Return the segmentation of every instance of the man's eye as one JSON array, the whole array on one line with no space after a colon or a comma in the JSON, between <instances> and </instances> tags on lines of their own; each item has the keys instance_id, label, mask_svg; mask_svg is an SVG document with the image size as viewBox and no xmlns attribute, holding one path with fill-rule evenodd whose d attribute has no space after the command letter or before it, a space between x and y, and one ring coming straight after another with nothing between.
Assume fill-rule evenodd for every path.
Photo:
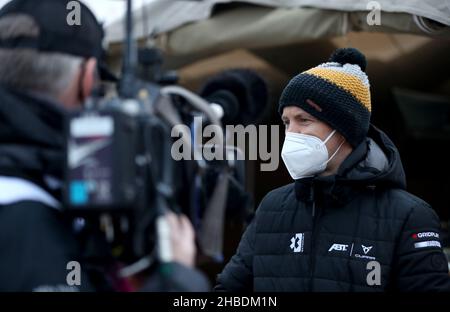
<instances>
[{"instance_id":1,"label":"man's eye","mask_svg":"<svg viewBox=\"0 0 450 312\"><path fill-rule=\"evenodd\" d=\"M309 119L302 118L301 117L300 122L304 123L309 121Z\"/></svg>"}]
</instances>

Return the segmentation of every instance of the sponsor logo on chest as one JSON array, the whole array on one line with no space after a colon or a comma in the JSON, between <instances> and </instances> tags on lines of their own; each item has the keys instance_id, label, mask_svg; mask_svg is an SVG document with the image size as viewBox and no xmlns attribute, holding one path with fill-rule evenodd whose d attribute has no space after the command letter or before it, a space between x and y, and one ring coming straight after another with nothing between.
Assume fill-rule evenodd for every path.
<instances>
[{"instance_id":1,"label":"sponsor logo on chest","mask_svg":"<svg viewBox=\"0 0 450 312\"><path fill-rule=\"evenodd\" d=\"M338 253L352 257L363 259L371 260L375 260L377 258L373 254L373 249L374 249L373 245L366 244L358 244L352 243L350 244L334 243L328 248L328 253L334 253L334 254Z\"/></svg>"}]
</instances>

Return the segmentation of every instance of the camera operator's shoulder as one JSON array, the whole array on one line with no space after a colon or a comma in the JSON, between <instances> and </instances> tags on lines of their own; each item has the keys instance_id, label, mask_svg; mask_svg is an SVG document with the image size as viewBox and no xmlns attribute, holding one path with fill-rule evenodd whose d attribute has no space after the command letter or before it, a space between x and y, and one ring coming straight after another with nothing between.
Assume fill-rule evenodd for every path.
<instances>
[{"instance_id":1,"label":"camera operator's shoulder","mask_svg":"<svg viewBox=\"0 0 450 312\"><path fill-rule=\"evenodd\" d=\"M34 236L36 239L45 233L53 234L57 235L67 231L67 227L64 225L62 213L56 209L39 202L33 201L21 201L13 204L0 206L0 231L6 236L13 235L17 239Z\"/></svg>"},{"instance_id":2,"label":"camera operator's shoulder","mask_svg":"<svg viewBox=\"0 0 450 312\"><path fill-rule=\"evenodd\" d=\"M63 214L58 210L40 202L28 200L0 206L0 250L4 251L0 260L0 274L0 290L17 291L62 291L59 289L90 291L94 289L85 271L81 272L83 282L81 286L68 287L66 281L68 272L67 265L73 261L81 261L77 242L71 230L70 222L66 222Z\"/></svg>"},{"instance_id":3,"label":"camera operator's shoulder","mask_svg":"<svg viewBox=\"0 0 450 312\"><path fill-rule=\"evenodd\" d=\"M277 209L281 209L284 205L282 204L289 200L295 199L294 183L290 183L290 184L277 188L269 192L262 200L259 209L261 210L272 209L270 210Z\"/></svg>"},{"instance_id":4,"label":"camera operator's shoulder","mask_svg":"<svg viewBox=\"0 0 450 312\"><path fill-rule=\"evenodd\" d=\"M61 214L58 210L38 201L28 200L23 200L25 201L20 201L6 205L0 205L0 212L2 216L12 218L14 219L22 217L26 219L30 219L30 217L38 218L47 217L51 215L55 216Z\"/></svg>"}]
</instances>

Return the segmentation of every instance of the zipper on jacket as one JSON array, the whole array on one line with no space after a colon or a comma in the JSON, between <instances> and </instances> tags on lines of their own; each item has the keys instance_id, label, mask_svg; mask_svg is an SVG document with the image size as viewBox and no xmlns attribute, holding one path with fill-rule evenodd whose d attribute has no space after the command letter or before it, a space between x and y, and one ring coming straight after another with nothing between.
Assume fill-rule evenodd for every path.
<instances>
[{"instance_id":1,"label":"zipper on jacket","mask_svg":"<svg viewBox=\"0 0 450 312\"><path fill-rule=\"evenodd\" d=\"M314 245L316 237L317 224L316 224L318 219L317 210L314 191L314 184L311 191L312 193L312 218L313 222L312 227L312 231L310 249L310 270L311 268L310 276L309 291L313 291L314 285L313 286L313 281L315 266L315 250Z\"/></svg>"}]
</instances>

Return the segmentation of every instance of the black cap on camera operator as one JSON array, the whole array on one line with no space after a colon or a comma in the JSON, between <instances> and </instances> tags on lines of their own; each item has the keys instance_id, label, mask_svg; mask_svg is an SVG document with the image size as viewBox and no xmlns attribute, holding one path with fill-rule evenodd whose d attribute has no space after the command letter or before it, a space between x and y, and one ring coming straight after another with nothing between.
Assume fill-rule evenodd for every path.
<instances>
[{"instance_id":1,"label":"black cap on camera operator","mask_svg":"<svg viewBox=\"0 0 450 312\"><path fill-rule=\"evenodd\" d=\"M102 79L113 79L112 75L99 62L102 56L103 29L89 9L80 2L80 25L71 25L68 21L68 0L13 0L0 9L0 249L2 253L0 260L0 291L22 291L97 290L85 268L88 264L81 262L81 285L67 285L68 263L80 260L78 244L71 231L71 227L64 219L61 210L59 185L63 175L63 131L64 117L67 111L81 106ZM207 285L202 275L192 269L195 250L193 230L188 220L171 215L167 218L173 230L174 260L181 264L174 264L178 287L170 290L205 290ZM158 290L158 281L152 284L149 279L147 289ZM111 286L113 290L131 289L127 287L121 289Z\"/></svg>"}]
</instances>

